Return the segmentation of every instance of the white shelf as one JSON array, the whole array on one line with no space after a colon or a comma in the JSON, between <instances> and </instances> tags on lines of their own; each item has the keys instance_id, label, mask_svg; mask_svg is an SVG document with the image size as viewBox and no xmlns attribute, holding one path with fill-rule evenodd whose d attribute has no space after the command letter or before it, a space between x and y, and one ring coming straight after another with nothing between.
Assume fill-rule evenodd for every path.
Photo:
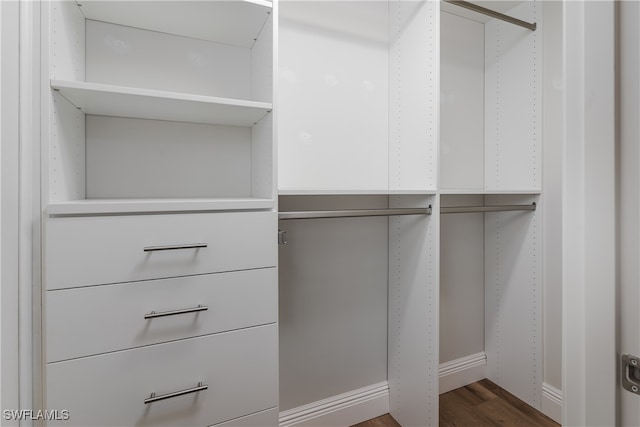
<instances>
[{"instance_id":1,"label":"white shelf","mask_svg":"<svg viewBox=\"0 0 640 427\"><path fill-rule=\"evenodd\" d=\"M541 190L533 190L529 189L525 190L519 189L505 190L471 189L444 189L439 191L440 194L445 195L510 195L537 195L541 194Z\"/></svg>"},{"instance_id":2,"label":"white shelf","mask_svg":"<svg viewBox=\"0 0 640 427\"><path fill-rule=\"evenodd\" d=\"M83 0L80 8L85 18L165 33L245 47L251 47L260 33L272 10L272 3L264 0L198 1L103 1Z\"/></svg>"},{"instance_id":3,"label":"white shelf","mask_svg":"<svg viewBox=\"0 0 640 427\"><path fill-rule=\"evenodd\" d=\"M272 104L268 103L179 93L76 81L51 80L51 87L85 114L147 119L240 126L251 126L259 121L272 110Z\"/></svg>"},{"instance_id":4,"label":"white shelf","mask_svg":"<svg viewBox=\"0 0 640 427\"><path fill-rule=\"evenodd\" d=\"M436 194L436 190L399 190L379 189L381 190L373 189L342 189L338 190L326 189L281 189L277 192L282 196L297 195L431 195Z\"/></svg>"},{"instance_id":5,"label":"white shelf","mask_svg":"<svg viewBox=\"0 0 640 427\"><path fill-rule=\"evenodd\" d=\"M52 215L93 215L104 214L137 213L180 212L215 211L270 209L276 207L273 199L246 198L216 198L214 199L91 199L52 203L48 205L47 214Z\"/></svg>"}]
</instances>

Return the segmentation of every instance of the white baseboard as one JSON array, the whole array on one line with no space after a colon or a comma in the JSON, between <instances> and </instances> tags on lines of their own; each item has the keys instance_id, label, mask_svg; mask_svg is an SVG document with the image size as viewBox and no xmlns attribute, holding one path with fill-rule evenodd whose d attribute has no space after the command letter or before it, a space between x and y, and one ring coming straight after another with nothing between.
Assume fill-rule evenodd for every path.
<instances>
[{"instance_id":1,"label":"white baseboard","mask_svg":"<svg viewBox=\"0 0 640 427\"><path fill-rule=\"evenodd\" d=\"M439 390L440 394L465 386L486 378L486 355L483 351L482 352L467 356L448 362L440 364L439 371Z\"/></svg>"},{"instance_id":2,"label":"white baseboard","mask_svg":"<svg viewBox=\"0 0 640 427\"><path fill-rule=\"evenodd\" d=\"M560 424L562 424L562 412L563 398L562 391L546 383L543 383L542 392L542 402L541 409L544 414Z\"/></svg>"},{"instance_id":3,"label":"white baseboard","mask_svg":"<svg viewBox=\"0 0 640 427\"><path fill-rule=\"evenodd\" d=\"M342 427L359 423L385 414L389 412L389 387L386 381L316 402L281 412L279 418L279 427Z\"/></svg>"}]
</instances>

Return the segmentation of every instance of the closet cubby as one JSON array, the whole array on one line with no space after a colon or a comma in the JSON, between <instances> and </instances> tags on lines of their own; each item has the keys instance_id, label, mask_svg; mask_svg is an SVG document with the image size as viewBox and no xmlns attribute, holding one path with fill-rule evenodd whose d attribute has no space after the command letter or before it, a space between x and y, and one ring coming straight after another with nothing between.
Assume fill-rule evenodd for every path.
<instances>
[{"instance_id":1,"label":"closet cubby","mask_svg":"<svg viewBox=\"0 0 640 427\"><path fill-rule=\"evenodd\" d=\"M487 365L479 376L488 378L535 408L540 409L542 388L542 228L541 213L537 210L455 213L446 213L446 208L455 206L474 207L512 205L528 206L539 201L538 195L480 195L441 195L440 248L440 363L446 365L452 362L474 357ZM441 381L441 393L467 384L459 384L445 376Z\"/></svg>"},{"instance_id":2,"label":"closet cubby","mask_svg":"<svg viewBox=\"0 0 640 427\"><path fill-rule=\"evenodd\" d=\"M437 256L438 215L419 214L406 216L296 219L279 221L279 229L286 234L286 243L279 248L280 401L280 425L350 425L389 412L403 425L436 425L438 406L437 353L438 341L437 326L438 318ZM287 195L279 197L279 212L399 209L419 207L437 209L436 195Z\"/></svg>"},{"instance_id":3,"label":"closet cubby","mask_svg":"<svg viewBox=\"0 0 640 427\"><path fill-rule=\"evenodd\" d=\"M443 3L441 14L440 86L441 90L440 113L440 190L444 193L464 194L483 193L539 193L541 189L541 162L542 62L541 5L534 1L525 1L514 7L512 3L505 3L501 11L513 17L529 22L537 22L539 28L535 31L468 11L452 4ZM496 3L491 6L501 7Z\"/></svg>"},{"instance_id":4,"label":"closet cubby","mask_svg":"<svg viewBox=\"0 0 640 427\"><path fill-rule=\"evenodd\" d=\"M283 2L280 12L279 39L279 192L287 195L326 194L430 194L436 190L438 73L437 60L437 14L432 12L437 6L431 2L360 1L328 2Z\"/></svg>"},{"instance_id":5,"label":"closet cubby","mask_svg":"<svg viewBox=\"0 0 640 427\"><path fill-rule=\"evenodd\" d=\"M254 209L271 208L275 205L273 191L273 30L272 3L264 1L231 0L210 2L194 1L121 1L52 2L45 7L46 19L45 43L49 45L44 78L50 89L45 105L51 131L48 143L49 199L48 213L53 214L79 214L160 211Z\"/></svg>"}]
</instances>

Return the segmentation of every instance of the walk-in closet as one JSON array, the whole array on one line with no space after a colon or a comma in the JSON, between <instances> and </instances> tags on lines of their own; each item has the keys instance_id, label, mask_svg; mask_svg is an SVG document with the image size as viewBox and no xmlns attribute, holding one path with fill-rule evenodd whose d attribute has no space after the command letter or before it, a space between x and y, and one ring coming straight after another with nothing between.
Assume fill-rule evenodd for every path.
<instances>
[{"instance_id":1,"label":"walk-in closet","mask_svg":"<svg viewBox=\"0 0 640 427\"><path fill-rule=\"evenodd\" d=\"M555 417L561 405L559 394L560 338L544 328L557 329L557 307L544 298L555 278L547 245L559 245L551 231L558 176L545 162L554 149L553 100L561 65L546 37L559 37L558 6L540 1L486 2L379 0L61 1L33 3L33 57L40 140L33 165L39 165L35 285L33 400L41 408L68 410L74 426L112 426L345 427L388 413L403 426L437 426L439 394L487 378L536 409ZM46 420L46 426L69 425L65 417Z\"/></svg>"}]
</instances>

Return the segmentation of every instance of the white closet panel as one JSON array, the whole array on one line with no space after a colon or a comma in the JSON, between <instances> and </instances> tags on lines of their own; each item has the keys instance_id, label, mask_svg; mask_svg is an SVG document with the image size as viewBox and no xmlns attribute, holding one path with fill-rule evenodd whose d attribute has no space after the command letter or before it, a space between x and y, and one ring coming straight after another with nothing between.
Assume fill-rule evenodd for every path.
<instances>
[{"instance_id":1,"label":"white closet panel","mask_svg":"<svg viewBox=\"0 0 640 427\"><path fill-rule=\"evenodd\" d=\"M50 48L48 52L48 62L51 67L47 76L56 79L63 79L85 81L85 19L76 2L72 1L50 1L50 20L43 20L44 28L50 30Z\"/></svg>"},{"instance_id":2,"label":"white closet panel","mask_svg":"<svg viewBox=\"0 0 640 427\"><path fill-rule=\"evenodd\" d=\"M54 93L49 101L52 116L50 142L48 147L50 162L49 175L48 173L50 198L52 202L83 199L86 197L86 150L85 141L86 127L84 114L60 95Z\"/></svg>"},{"instance_id":3,"label":"white closet panel","mask_svg":"<svg viewBox=\"0 0 640 427\"><path fill-rule=\"evenodd\" d=\"M494 19L485 24L485 145L486 149L485 164L485 190L533 190L541 188L541 163L542 61L541 5L534 1L528 1L508 11L511 16L530 22L537 22L539 30L533 31Z\"/></svg>"},{"instance_id":4,"label":"white closet panel","mask_svg":"<svg viewBox=\"0 0 640 427\"><path fill-rule=\"evenodd\" d=\"M419 216L392 217L389 222L389 310L388 377L390 392L390 414L403 426L436 426L438 422L438 406L439 384L438 378L439 318L439 291L438 287L439 267L438 241L439 237L439 215ZM433 206L434 212L439 212L439 196L391 196L389 206L393 208Z\"/></svg>"},{"instance_id":5,"label":"white closet panel","mask_svg":"<svg viewBox=\"0 0 640 427\"><path fill-rule=\"evenodd\" d=\"M390 53L389 62L389 141L388 145L389 181L388 185L390 190L435 190L437 173L437 153L439 121L439 55L440 47L438 42L439 26L439 1L391 1L388 6L389 10Z\"/></svg>"},{"instance_id":6,"label":"white closet panel","mask_svg":"<svg viewBox=\"0 0 640 427\"><path fill-rule=\"evenodd\" d=\"M537 211L528 212L501 212L485 214L485 305L486 309L485 324L485 345L487 356L487 377L536 409L541 409L542 371L542 260L542 238L540 218L542 213ZM528 204L536 201L533 196L486 196L487 205L506 204Z\"/></svg>"}]
</instances>

